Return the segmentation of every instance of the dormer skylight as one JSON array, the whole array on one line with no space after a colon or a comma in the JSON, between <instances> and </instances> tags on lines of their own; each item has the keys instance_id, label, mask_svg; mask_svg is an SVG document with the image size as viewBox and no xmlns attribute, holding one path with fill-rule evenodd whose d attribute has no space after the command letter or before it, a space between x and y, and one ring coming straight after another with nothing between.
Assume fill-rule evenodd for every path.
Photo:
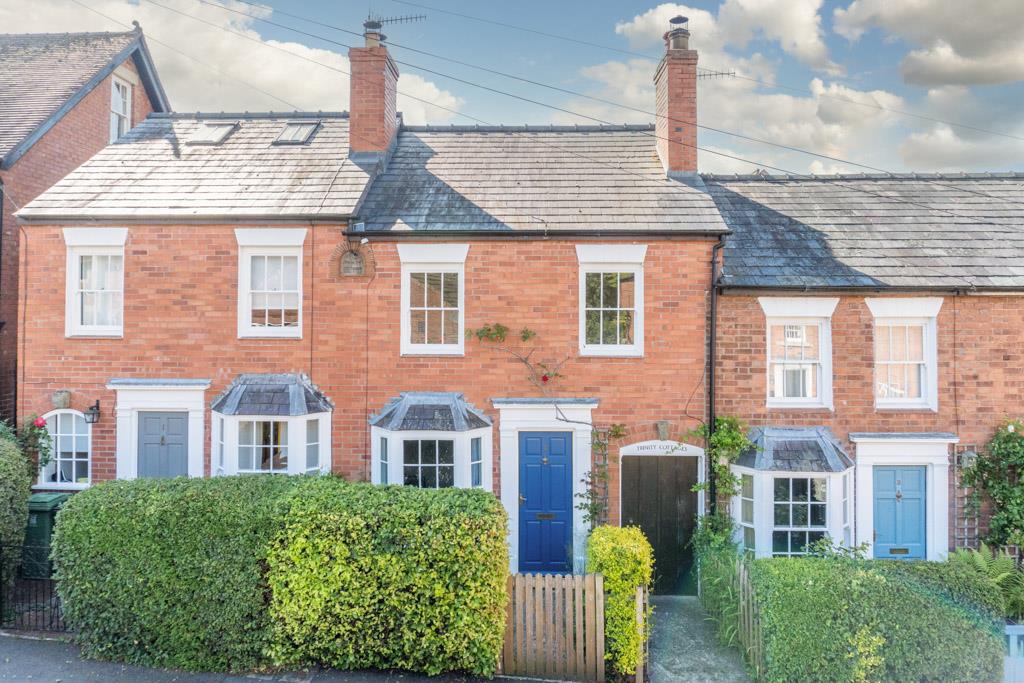
<instances>
[{"instance_id":1,"label":"dormer skylight","mask_svg":"<svg viewBox=\"0 0 1024 683\"><path fill-rule=\"evenodd\" d=\"M286 122L285 126L279 135L274 144L304 144L320 124L320 120L294 120Z\"/></svg>"},{"instance_id":2,"label":"dormer skylight","mask_svg":"<svg viewBox=\"0 0 1024 683\"><path fill-rule=\"evenodd\" d=\"M205 145L218 145L223 142L226 138L238 125L238 121L215 120L217 121L203 121L188 140L188 144Z\"/></svg>"}]
</instances>

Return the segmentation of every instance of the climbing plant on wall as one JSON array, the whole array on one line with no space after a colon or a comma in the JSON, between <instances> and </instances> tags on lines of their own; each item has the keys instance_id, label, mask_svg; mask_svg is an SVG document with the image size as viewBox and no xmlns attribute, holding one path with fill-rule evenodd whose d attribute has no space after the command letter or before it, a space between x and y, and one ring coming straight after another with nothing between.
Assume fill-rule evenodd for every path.
<instances>
[{"instance_id":1,"label":"climbing plant on wall","mask_svg":"<svg viewBox=\"0 0 1024 683\"><path fill-rule=\"evenodd\" d=\"M611 442L625 435L625 426L620 423L601 428L587 422L592 431L592 469L582 480L584 492L577 495L579 501L575 508L583 512L584 522L592 527L607 523L608 517L610 446ZM536 347L528 349L508 344L511 329L500 323L488 323L479 328L466 330L467 338L495 344L495 348L511 356L526 368L528 381L532 384L546 397L553 397L552 390L555 382L565 377L560 371L572 356L567 355L559 360L539 360L536 356ZM513 337L525 345L538 336L533 330L524 327ZM578 421L568 419L556 405L556 413L559 420L574 423Z\"/></svg>"},{"instance_id":2,"label":"climbing plant on wall","mask_svg":"<svg viewBox=\"0 0 1024 683\"><path fill-rule=\"evenodd\" d=\"M985 541L990 545L997 546L1014 545L1019 547L1024 546L1024 468L1024 423L1020 420L1009 420L1000 427L979 455L975 463L963 471L963 484L974 487L976 499L984 495L991 501L992 509Z\"/></svg>"},{"instance_id":3,"label":"climbing plant on wall","mask_svg":"<svg viewBox=\"0 0 1024 683\"><path fill-rule=\"evenodd\" d=\"M728 416L717 416L715 422L715 429L710 433L705 423L688 433L690 437L702 439L705 444L705 452L709 462L711 471L709 481L694 486L693 491L710 490L712 479L715 483L717 497L725 500L738 492L740 483L739 478L732 472L731 467L743 451L755 446L747 437L746 425L737 418Z\"/></svg>"}]
</instances>

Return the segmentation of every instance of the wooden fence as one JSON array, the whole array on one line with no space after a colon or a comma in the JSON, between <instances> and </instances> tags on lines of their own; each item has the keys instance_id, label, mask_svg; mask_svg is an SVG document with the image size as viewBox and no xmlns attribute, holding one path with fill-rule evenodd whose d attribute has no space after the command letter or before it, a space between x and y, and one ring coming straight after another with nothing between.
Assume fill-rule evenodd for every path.
<instances>
[{"instance_id":1,"label":"wooden fence","mask_svg":"<svg viewBox=\"0 0 1024 683\"><path fill-rule=\"evenodd\" d=\"M605 678L604 641L604 599L603 578L600 574L566 575L519 574L509 577L509 601L503 653L502 674L541 678L603 683Z\"/></svg>"},{"instance_id":2,"label":"wooden fence","mask_svg":"<svg viewBox=\"0 0 1024 683\"><path fill-rule=\"evenodd\" d=\"M1024 625L1007 625L1005 629L1007 648L1007 655L1004 660L1004 683L1012 683L1024 680Z\"/></svg>"},{"instance_id":3,"label":"wooden fence","mask_svg":"<svg viewBox=\"0 0 1024 683\"><path fill-rule=\"evenodd\" d=\"M740 606L738 624L738 639L748 665L754 670L755 680L761 680L764 674L764 654L759 612L754 596L753 586L750 579L748 566L741 556L737 561L736 580Z\"/></svg>"}]
</instances>

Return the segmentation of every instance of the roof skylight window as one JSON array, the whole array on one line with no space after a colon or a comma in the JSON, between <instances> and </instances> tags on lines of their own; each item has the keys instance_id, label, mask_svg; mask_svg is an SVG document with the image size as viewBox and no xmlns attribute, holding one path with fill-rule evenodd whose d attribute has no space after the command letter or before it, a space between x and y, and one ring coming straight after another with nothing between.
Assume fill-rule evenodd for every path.
<instances>
[{"instance_id":1,"label":"roof skylight window","mask_svg":"<svg viewBox=\"0 0 1024 683\"><path fill-rule=\"evenodd\" d=\"M320 120L297 120L286 122L285 127L275 141L275 144L304 144L320 124Z\"/></svg>"},{"instance_id":2,"label":"roof skylight window","mask_svg":"<svg viewBox=\"0 0 1024 683\"><path fill-rule=\"evenodd\" d=\"M206 145L217 145L223 142L226 138L238 125L238 121L204 121L193 133L188 142L189 144Z\"/></svg>"}]
</instances>

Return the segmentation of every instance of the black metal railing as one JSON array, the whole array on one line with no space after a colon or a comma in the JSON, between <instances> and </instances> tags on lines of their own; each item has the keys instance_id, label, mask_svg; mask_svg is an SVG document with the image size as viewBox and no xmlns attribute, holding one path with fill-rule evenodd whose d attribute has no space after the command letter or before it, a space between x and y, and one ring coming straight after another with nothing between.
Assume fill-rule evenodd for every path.
<instances>
[{"instance_id":1,"label":"black metal railing","mask_svg":"<svg viewBox=\"0 0 1024 683\"><path fill-rule=\"evenodd\" d=\"M0 545L0 629L40 631L67 631L56 588L49 546L22 546Z\"/></svg>"}]
</instances>

